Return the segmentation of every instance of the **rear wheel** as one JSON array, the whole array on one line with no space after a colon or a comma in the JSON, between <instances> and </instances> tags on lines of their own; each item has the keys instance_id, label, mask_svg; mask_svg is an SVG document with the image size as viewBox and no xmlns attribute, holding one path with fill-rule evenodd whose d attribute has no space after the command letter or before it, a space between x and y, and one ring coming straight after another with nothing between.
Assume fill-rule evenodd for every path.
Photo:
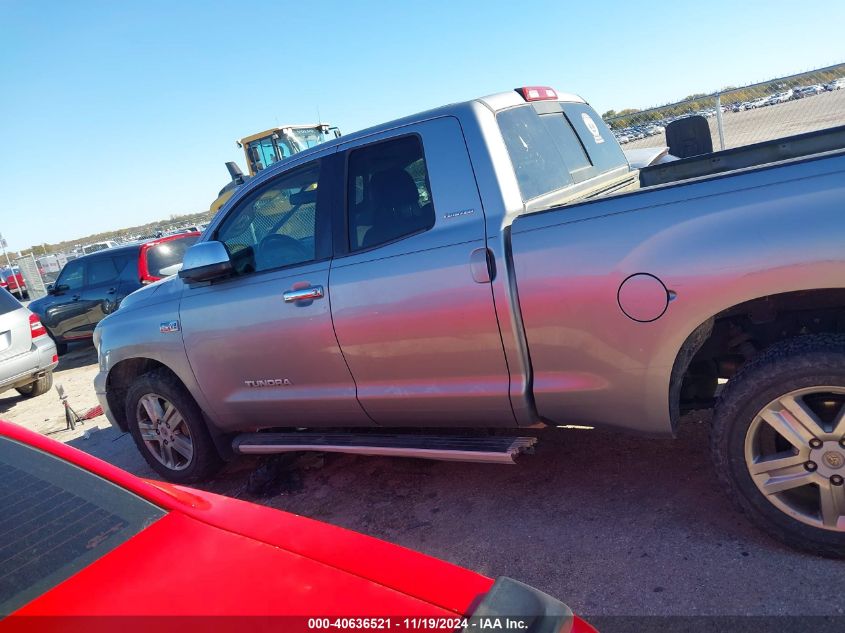
<instances>
[{"instance_id":1,"label":"rear wheel","mask_svg":"<svg viewBox=\"0 0 845 633\"><path fill-rule=\"evenodd\" d=\"M167 480L178 483L186 483L200 481L210 477L219 470L222 462L213 444L200 409L188 392L172 374L163 370L156 370L140 377L128 390L126 401L126 417L130 432L141 453L150 466Z\"/></svg>"},{"instance_id":2,"label":"rear wheel","mask_svg":"<svg viewBox=\"0 0 845 633\"><path fill-rule=\"evenodd\" d=\"M830 557L845 557L845 337L834 335L801 337L775 345L745 367L729 382L716 407L711 446L718 473L731 495L750 518L768 533L795 548Z\"/></svg>"},{"instance_id":3,"label":"rear wheel","mask_svg":"<svg viewBox=\"0 0 845 633\"><path fill-rule=\"evenodd\" d=\"M17 388L16 391L23 396L28 397L35 397L48 392L52 386L53 382L52 372L46 372L45 375L39 378L35 381L27 385Z\"/></svg>"}]
</instances>

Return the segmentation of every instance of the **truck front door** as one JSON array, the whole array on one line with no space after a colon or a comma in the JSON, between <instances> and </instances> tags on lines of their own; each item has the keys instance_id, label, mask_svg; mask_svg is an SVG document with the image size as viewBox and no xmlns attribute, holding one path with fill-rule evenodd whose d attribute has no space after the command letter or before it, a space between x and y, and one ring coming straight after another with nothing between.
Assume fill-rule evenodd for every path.
<instances>
[{"instance_id":1,"label":"truck front door","mask_svg":"<svg viewBox=\"0 0 845 633\"><path fill-rule=\"evenodd\" d=\"M181 303L180 318L186 351L197 381L214 410L220 427L233 431L266 427L349 426L373 425L355 398L355 385L342 356L333 330L328 294L331 247L330 230L331 190L325 183L321 159L292 168L246 192L214 229L211 237L223 243L230 254L236 275L204 286L185 287Z\"/></svg>"},{"instance_id":2,"label":"truck front door","mask_svg":"<svg viewBox=\"0 0 845 633\"><path fill-rule=\"evenodd\" d=\"M509 380L486 263L484 215L460 125L454 117L443 117L397 129L341 146L338 155L345 162L346 222L336 222L335 253L329 283L335 331L358 388L358 399L368 414L380 425L449 426L512 426L515 422L508 395Z\"/></svg>"}]
</instances>

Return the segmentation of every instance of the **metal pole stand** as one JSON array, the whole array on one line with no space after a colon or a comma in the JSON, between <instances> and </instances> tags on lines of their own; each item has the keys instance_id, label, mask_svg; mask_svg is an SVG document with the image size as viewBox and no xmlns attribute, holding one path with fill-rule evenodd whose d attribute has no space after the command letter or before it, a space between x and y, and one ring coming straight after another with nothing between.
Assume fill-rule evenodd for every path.
<instances>
[{"instance_id":1,"label":"metal pole stand","mask_svg":"<svg viewBox=\"0 0 845 633\"><path fill-rule=\"evenodd\" d=\"M55 387L64 408L66 423L66 430L75 430L76 423L84 423L84 419L77 414L68 403L67 396L63 388L60 384L56 384Z\"/></svg>"}]
</instances>

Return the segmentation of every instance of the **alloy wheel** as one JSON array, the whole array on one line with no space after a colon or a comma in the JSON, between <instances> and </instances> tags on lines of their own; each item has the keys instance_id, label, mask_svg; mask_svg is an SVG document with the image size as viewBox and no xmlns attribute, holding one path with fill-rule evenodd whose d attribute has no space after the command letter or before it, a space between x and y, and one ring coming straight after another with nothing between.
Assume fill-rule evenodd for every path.
<instances>
[{"instance_id":1,"label":"alloy wheel","mask_svg":"<svg viewBox=\"0 0 845 633\"><path fill-rule=\"evenodd\" d=\"M136 411L136 417L141 438L149 451L160 463L172 470L183 470L189 466L193 457L194 446L189 426L174 404L164 397L150 392L139 399Z\"/></svg>"},{"instance_id":2,"label":"alloy wheel","mask_svg":"<svg viewBox=\"0 0 845 633\"><path fill-rule=\"evenodd\" d=\"M819 386L792 391L772 401L755 416L747 432L744 447L746 466L759 491L780 510L795 519L813 527L845 533L845 387Z\"/></svg>"}]
</instances>

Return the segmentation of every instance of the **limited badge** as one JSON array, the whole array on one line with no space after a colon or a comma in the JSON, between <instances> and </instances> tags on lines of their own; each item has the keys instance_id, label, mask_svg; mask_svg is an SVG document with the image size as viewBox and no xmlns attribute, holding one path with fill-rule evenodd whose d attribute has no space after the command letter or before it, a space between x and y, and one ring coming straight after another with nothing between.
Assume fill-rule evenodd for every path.
<instances>
[{"instance_id":1,"label":"limited badge","mask_svg":"<svg viewBox=\"0 0 845 633\"><path fill-rule=\"evenodd\" d=\"M589 131L592 135L596 144L600 144L604 142L604 140L597 125L590 115L586 113L582 113L582 119L585 125Z\"/></svg>"}]
</instances>

